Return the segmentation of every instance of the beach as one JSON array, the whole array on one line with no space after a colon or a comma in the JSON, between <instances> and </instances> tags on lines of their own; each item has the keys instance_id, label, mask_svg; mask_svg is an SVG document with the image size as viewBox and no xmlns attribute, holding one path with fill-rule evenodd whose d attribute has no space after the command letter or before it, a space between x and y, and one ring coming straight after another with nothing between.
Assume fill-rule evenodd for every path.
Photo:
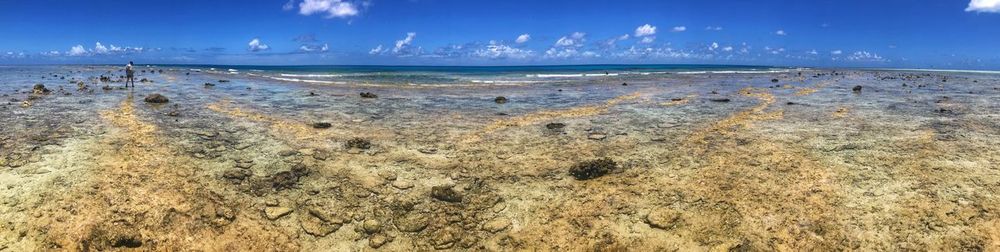
<instances>
[{"instance_id":1,"label":"beach","mask_svg":"<svg viewBox=\"0 0 1000 252\"><path fill-rule=\"evenodd\" d=\"M136 88L122 89L120 65L0 66L0 251L73 250L316 251L525 251L732 251L925 250L992 251L1000 248L1000 74L986 72L735 67L725 68L683 68L595 66L473 69L397 68L279 69L227 66L137 66ZM160 93L167 101L146 98Z\"/></svg>"}]
</instances>

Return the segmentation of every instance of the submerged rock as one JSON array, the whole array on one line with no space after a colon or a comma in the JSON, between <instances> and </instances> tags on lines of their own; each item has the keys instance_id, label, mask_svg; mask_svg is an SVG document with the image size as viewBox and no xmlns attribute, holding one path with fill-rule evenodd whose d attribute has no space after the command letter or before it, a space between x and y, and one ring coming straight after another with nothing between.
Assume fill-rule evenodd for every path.
<instances>
[{"instance_id":1,"label":"submerged rock","mask_svg":"<svg viewBox=\"0 0 1000 252\"><path fill-rule=\"evenodd\" d=\"M165 103L170 102L168 98L160 94L156 93L144 97L144 101L148 103Z\"/></svg>"},{"instance_id":2,"label":"submerged rock","mask_svg":"<svg viewBox=\"0 0 1000 252\"><path fill-rule=\"evenodd\" d=\"M311 124L312 127L318 129L325 129L333 127L331 123L323 122L317 122Z\"/></svg>"},{"instance_id":3,"label":"submerged rock","mask_svg":"<svg viewBox=\"0 0 1000 252\"><path fill-rule=\"evenodd\" d=\"M601 159L591 160L578 163L569 169L569 173L578 180L587 180L603 176L617 169L617 163L609 158L603 158Z\"/></svg>"},{"instance_id":4,"label":"submerged rock","mask_svg":"<svg viewBox=\"0 0 1000 252\"><path fill-rule=\"evenodd\" d=\"M858 85L859 86L855 86L852 90L854 92L861 92L863 88L862 86Z\"/></svg>"},{"instance_id":5,"label":"submerged rock","mask_svg":"<svg viewBox=\"0 0 1000 252\"><path fill-rule=\"evenodd\" d=\"M508 99L506 97L502 96L499 96L494 99L495 103L500 104L504 104L508 102Z\"/></svg>"},{"instance_id":6,"label":"submerged rock","mask_svg":"<svg viewBox=\"0 0 1000 252\"><path fill-rule=\"evenodd\" d=\"M556 130L564 128L566 125L563 123L550 123L545 126L545 127L550 130Z\"/></svg>"},{"instance_id":7,"label":"submerged rock","mask_svg":"<svg viewBox=\"0 0 1000 252\"><path fill-rule=\"evenodd\" d=\"M718 102L723 103L730 102L731 100L727 98L717 98L713 99L708 99L713 102Z\"/></svg>"},{"instance_id":8,"label":"submerged rock","mask_svg":"<svg viewBox=\"0 0 1000 252\"><path fill-rule=\"evenodd\" d=\"M208 88L216 86L215 85L214 83L210 83L206 82L205 84L204 82L204 87Z\"/></svg>"},{"instance_id":9,"label":"submerged rock","mask_svg":"<svg viewBox=\"0 0 1000 252\"><path fill-rule=\"evenodd\" d=\"M363 92L359 95L363 98L369 98L371 99L378 98L378 96L376 94L368 92Z\"/></svg>"}]
</instances>

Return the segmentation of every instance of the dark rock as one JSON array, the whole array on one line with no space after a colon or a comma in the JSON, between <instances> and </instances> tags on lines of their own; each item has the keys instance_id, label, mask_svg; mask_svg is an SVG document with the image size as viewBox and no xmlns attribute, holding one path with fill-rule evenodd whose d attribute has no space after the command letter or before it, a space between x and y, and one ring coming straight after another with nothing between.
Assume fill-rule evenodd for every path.
<instances>
[{"instance_id":1,"label":"dark rock","mask_svg":"<svg viewBox=\"0 0 1000 252\"><path fill-rule=\"evenodd\" d=\"M550 123L546 125L546 128L550 130L556 130L564 128L566 125L563 123Z\"/></svg>"},{"instance_id":2,"label":"dark rock","mask_svg":"<svg viewBox=\"0 0 1000 252\"><path fill-rule=\"evenodd\" d=\"M504 104L508 102L508 99L506 97L502 96L499 96L494 99L495 103L500 104Z\"/></svg>"},{"instance_id":3,"label":"dark rock","mask_svg":"<svg viewBox=\"0 0 1000 252\"><path fill-rule=\"evenodd\" d=\"M355 138L348 140L345 144L345 148L352 149L350 148L364 149L368 149L372 146L371 145L370 141L367 140L362 138Z\"/></svg>"},{"instance_id":4,"label":"dark rock","mask_svg":"<svg viewBox=\"0 0 1000 252\"><path fill-rule=\"evenodd\" d=\"M223 173L222 176L225 179L235 184L237 184L241 182L252 175L252 174L249 170L241 169L232 169Z\"/></svg>"},{"instance_id":5,"label":"dark rock","mask_svg":"<svg viewBox=\"0 0 1000 252\"><path fill-rule=\"evenodd\" d=\"M363 98L372 98L370 99L378 98L378 96L376 94L368 92L363 92L359 95Z\"/></svg>"},{"instance_id":6,"label":"dark rock","mask_svg":"<svg viewBox=\"0 0 1000 252\"><path fill-rule=\"evenodd\" d=\"M167 116L176 117L180 116L180 112L176 110L173 110L169 112L168 111Z\"/></svg>"},{"instance_id":7,"label":"dark rock","mask_svg":"<svg viewBox=\"0 0 1000 252\"><path fill-rule=\"evenodd\" d=\"M601 159L591 160L578 163L569 169L569 173L578 180L587 180L603 176L617 169L617 163L609 158L603 158Z\"/></svg>"},{"instance_id":8,"label":"dark rock","mask_svg":"<svg viewBox=\"0 0 1000 252\"><path fill-rule=\"evenodd\" d=\"M318 129L327 129L332 127L332 125L331 123L323 122L317 122L310 125L313 126L311 127Z\"/></svg>"},{"instance_id":9,"label":"dark rock","mask_svg":"<svg viewBox=\"0 0 1000 252\"><path fill-rule=\"evenodd\" d=\"M776 83L780 81L777 79L772 79L771 81L772 83Z\"/></svg>"},{"instance_id":10,"label":"dark rock","mask_svg":"<svg viewBox=\"0 0 1000 252\"><path fill-rule=\"evenodd\" d=\"M723 103L730 102L731 100L727 98L716 98L714 99L709 99L710 101L715 102L719 102Z\"/></svg>"},{"instance_id":11,"label":"dark rock","mask_svg":"<svg viewBox=\"0 0 1000 252\"><path fill-rule=\"evenodd\" d=\"M210 83L206 82L205 84L204 82L204 87L208 88L210 87L214 87L215 85L214 83Z\"/></svg>"},{"instance_id":12,"label":"dark rock","mask_svg":"<svg viewBox=\"0 0 1000 252\"><path fill-rule=\"evenodd\" d=\"M43 84L39 83L40 84L35 84L32 89L34 94L49 94L51 91L44 86Z\"/></svg>"},{"instance_id":13,"label":"dark rock","mask_svg":"<svg viewBox=\"0 0 1000 252\"><path fill-rule=\"evenodd\" d=\"M170 102L168 98L160 94L154 93L144 98L144 101L148 103L165 103Z\"/></svg>"},{"instance_id":14,"label":"dark rock","mask_svg":"<svg viewBox=\"0 0 1000 252\"><path fill-rule=\"evenodd\" d=\"M863 87L859 85L852 88L853 93L854 92L861 92L863 88Z\"/></svg>"},{"instance_id":15,"label":"dark rock","mask_svg":"<svg viewBox=\"0 0 1000 252\"><path fill-rule=\"evenodd\" d=\"M231 81L223 79L218 81L220 83L227 83Z\"/></svg>"},{"instance_id":16,"label":"dark rock","mask_svg":"<svg viewBox=\"0 0 1000 252\"><path fill-rule=\"evenodd\" d=\"M405 216L395 219L394 223L396 227L399 231L408 232L419 232L423 230L427 227L429 223L429 219L426 215L414 213L410 213Z\"/></svg>"},{"instance_id":17,"label":"dark rock","mask_svg":"<svg viewBox=\"0 0 1000 252\"><path fill-rule=\"evenodd\" d=\"M625 83L620 84L623 86L627 86L629 84Z\"/></svg>"},{"instance_id":18,"label":"dark rock","mask_svg":"<svg viewBox=\"0 0 1000 252\"><path fill-rule=\"evenodd\" d=\"M448 202L457 203L462 201L463 196L454 190L452 186L442 185L444 186L433 186L431 192L431 197L438 200Z\"/></svg>"}]
</instances>

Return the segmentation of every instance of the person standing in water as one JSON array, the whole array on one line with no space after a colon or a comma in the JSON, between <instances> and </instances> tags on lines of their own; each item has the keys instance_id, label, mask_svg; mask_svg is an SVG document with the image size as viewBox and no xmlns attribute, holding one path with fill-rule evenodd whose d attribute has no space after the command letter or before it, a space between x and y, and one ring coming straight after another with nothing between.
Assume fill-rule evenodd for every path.
<instances>
[{"instance_id":1,"label":"person standing in water","mask_svg":"<svg viewBox=\"0 0 1000 252\"><path fill-rule=\"evenodd\" d=\"M128 87L129 83L130 81L132 85L133 88L134 86L134 68L133 63L131 60L126 66L125 68L126 76L125 86Z\"/></svg>"}]
</instances>

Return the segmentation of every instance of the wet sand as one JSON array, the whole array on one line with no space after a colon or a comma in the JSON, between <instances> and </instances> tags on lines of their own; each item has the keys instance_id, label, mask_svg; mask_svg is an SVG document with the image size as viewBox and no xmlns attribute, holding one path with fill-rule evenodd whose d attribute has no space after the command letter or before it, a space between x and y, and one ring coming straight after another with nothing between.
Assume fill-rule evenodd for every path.
<instances>
[{"instance_id":1,"label":"wet sand","mask_svg":"<svg viewBox=\"0 0 1000 252\"><path fill-rule=\"evenodd\" d=\"M997 251L1000 244L1000 76L979 74L843 70L802 70L787 73L668 75L592 78L569 83L492 86L315 85L267 80L253 76L168 70L138 76L150 80L128 90L113 88L123 84L90 79L112 69L99 67L69 66L8 74L21 80L0 86L0 196L0 251L66 250L345 251L370 250L404 251L425 250L547 251L906 250ZM582 181L569 172L579 164L605 158L614 161L608 172ZM171 99L167 104L147 104L142 98L157 92ZM32 84L41 82L52 91L33 96ZM361 98L360 92L373 92L378 98ZM509 99L505 104L494 102L497 95Z\"/></svg>"}]
</instances>

